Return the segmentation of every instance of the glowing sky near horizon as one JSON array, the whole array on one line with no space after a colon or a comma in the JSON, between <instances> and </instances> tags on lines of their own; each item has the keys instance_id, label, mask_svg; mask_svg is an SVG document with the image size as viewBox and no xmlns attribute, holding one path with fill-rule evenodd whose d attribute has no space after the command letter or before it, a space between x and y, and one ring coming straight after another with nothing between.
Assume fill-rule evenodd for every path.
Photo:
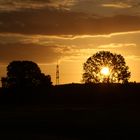
<instances>
[{"instance_id":1,"label":"glowing sky near horizon","mask_svg":"<svg viewBox=\"0 0 140 140\"><path fill-rule=\"evenodd\" d=\"M59 61L60 71L60 83L77 83L81 82L83 72L82 67L86 59L98 51L105 50L120 54L124 56L127 64L129 67L132 75L130 81L135 81L140 82L140 65L139 67L140 59L140 38L139 40L140 32L140 4L139 0L120 0L116 1L112 0L104 0L100 1L94 0L64 0L63 2L60 0L12 0L0 0L0 68L0 76L6 76L6 67L12 60L30 60L36 62L44 73L51 75L53 83L55 84L55 74L57 61Z\"/></svg>"}]
</instances>

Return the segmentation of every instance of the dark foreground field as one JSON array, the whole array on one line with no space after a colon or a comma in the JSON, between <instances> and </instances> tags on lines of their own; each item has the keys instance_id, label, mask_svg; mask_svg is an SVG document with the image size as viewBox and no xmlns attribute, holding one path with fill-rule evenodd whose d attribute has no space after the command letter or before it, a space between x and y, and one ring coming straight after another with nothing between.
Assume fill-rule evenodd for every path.
<instances>
[{"instance_id":1,"label":"dark foreground field","mask_svg":"<svg viewBox=\"0 0 140 140\"><path fill-rule=\"evenodd\" d=\"M1 89L0 94L0 139L4 139L35 140L76 140L101 139L124 139L133 139L140 138L140 84L126 84L128 85L113 84L84 85L71 84L69 85L65 85L57 86L47 89L48 88L28 89Z\"/></svg>"}]
</instances>

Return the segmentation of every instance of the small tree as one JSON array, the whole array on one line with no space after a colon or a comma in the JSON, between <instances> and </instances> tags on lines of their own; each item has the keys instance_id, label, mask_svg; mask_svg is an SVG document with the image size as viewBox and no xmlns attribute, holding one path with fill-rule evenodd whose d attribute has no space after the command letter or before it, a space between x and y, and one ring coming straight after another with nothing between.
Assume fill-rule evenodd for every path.
<instances>
[{"instance_id":1,"label":"small tree","mask_svg":"<svg viewBox=\"0 0 140 140\"><path fill-rule=\"evenodd\" d=\"M84 70L83 77L83 82L88 83L124 83L128 82L129 79L131 74L130 74L128 66L126 66L125 60L123 56L119 54L112 53L108 51L100 51L95 54L87 59L88 60L84 63L83 70Z\"/></svg>"},{"instance_id":2,"label":"small tree","mask_svg":"<svg viewBox=\"0 0 140 140\"><path fill-rule=\"evenodd\" d=\"M6 79L7 87L37 87L43 85L45 86L45 83L48 87L49 86L53 83L51 83L51 79L49 75L47 75L47 76L42 73L41 72L41 71L37 64L31 61L14 61L10 63L7 67L7 75Z\"/></svg>"}]
</instances>

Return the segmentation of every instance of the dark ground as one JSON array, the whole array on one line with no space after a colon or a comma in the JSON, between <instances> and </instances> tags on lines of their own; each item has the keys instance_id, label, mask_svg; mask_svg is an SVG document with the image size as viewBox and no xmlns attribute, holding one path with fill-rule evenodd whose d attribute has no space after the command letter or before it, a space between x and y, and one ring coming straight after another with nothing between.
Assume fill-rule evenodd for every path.
<instances>
[{"instance_id":1,"label":"dark ground","mask_svg":"<svg viewBox=\"0 0 140 140\"><path fill-rule=\"evenodd\" d=\"M106 140L111 139L135 139L140 138L140 84L128 84L124 85L118 84L108 84L86 85L71 84L67 85L56 86L49 89L44 88L32 89L0 89L0 139L36 140L77 140L100 139Z\"/></svg>"}]
</instances>

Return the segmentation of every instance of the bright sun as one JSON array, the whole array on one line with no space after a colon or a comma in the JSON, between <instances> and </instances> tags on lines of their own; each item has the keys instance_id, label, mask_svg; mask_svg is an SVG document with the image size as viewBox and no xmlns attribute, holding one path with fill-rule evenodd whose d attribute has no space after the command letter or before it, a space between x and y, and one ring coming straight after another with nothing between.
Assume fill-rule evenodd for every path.
<instances>
[{"instance_id":1,"label":"bright sun","mask_svg":"<svg viewBox=\"0 0 140 140\"><path fill-rule=\"evenodd\" d=\"M104 76L108 76L110 73L110 72L108 67L103 67L101 70L101 74L106 75Z\"/></svg>"}]
</instances>

